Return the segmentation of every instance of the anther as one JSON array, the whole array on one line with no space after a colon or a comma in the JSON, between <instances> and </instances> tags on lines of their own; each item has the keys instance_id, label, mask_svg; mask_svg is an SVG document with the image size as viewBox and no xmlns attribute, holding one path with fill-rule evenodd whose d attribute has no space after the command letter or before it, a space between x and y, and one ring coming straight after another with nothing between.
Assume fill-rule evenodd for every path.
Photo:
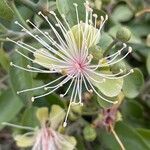
<instances>
[{"instance_id":1,"label":"anther","mask_svg":"<svg viewBox=\"0 0 150 150\"><path fill-rule=\"evenodd\" d=\"M29 20L28 18L26 21L27 23L31 21Z\"/></svg>"},{"instance_id":2,"label":"anther","mask_svg":"<svg viewBox=\"0 0 150 150\"><path fill-rule=\"evenodd\" d=\"M35 98L33 97L32 96L31 101L34 102Z\"/></svg>"},{"instance_id":3,"label":"anther","mask_svg":"<svg viewBox=\"0 0 150 150\"><path fill-rule=\"evenodd\" d=\"M65 15L63 14L60 16L63 18L65 18Z\"/></svg>"},{"instance_id":4,"label":"anther","mask_svg":"<svg viewBox=\"0 0 150 150\"><path fill-rule=\"evenodd\" d=\"M45 92L47 90L49 89L46 87L44 87Z\"/></svg>"},{"instance_id":5,"label":"anther","mask_svg":"<svg viewBox=\"0 0 150 150\"><path fill-rule=\"evenodd\" d=\"M67 126L67 122L64 122L63 125L63 127L66 127Z\"/></svg>"},{"instance_id":6,"label":"anther","mask_svg":"<svg viewBox=\"0 0 150 150\"><path fill-rule=\"evenodd\" d=\"M41 15L43 13L40 11L39 10L38 15Z\"/></svg>"},{"instance_id":7,"label":"anther","mask_svg":"<svg viewBox=\"0 0 150 150\"><path fill-rule=\"evenodd\" d=\"M98 17L97 14L93 14L93 17L97 18Z\"/></svg>"},{"instance_id":8,"label":"anther","mask_svg":"<svg viewBox=\"0 0 150 150\"><path fill-rule=\"evenodd\" d=\"M16 24L18 24L18 21L13 22Z\"/></svg>"},{"instance_id":9,"label":"anther","mask_svg":"<svg viewBox=\"0 0 150 150\"><path fill-rule=\"evenodd\" d=\"M10 66L13 66L13 64L14 63L10 62Z\"/></svg>"},{"instance_id":10,"label":"anther","mask_svg":"<svg viewBox=\"0 0 150 150\"><path fill-rule=\"evenodd\" d=\"M131 69L130 72L133 73L134 73L134 69Z\"/></svg>"},{"instance_id":11,"label":"anther","mask_svg":"<svg viewBox=\"0 0 150 150\"><path fill-rule=\"evenodd\" d=\"M62 94L60 94L60 97L63 98L65 96Z\"/></svg>"},{"instance_id":12,"label":"anther","mask_svg":"<svg viewBox=\"0 0 150 150\"><path fill-rule=\"evenodd\" d=\"M104 19L103 15L102 17L101 15L101 21L105 20Z\"/></svg>"},{"instance_id":13,"label":"anther","mask_svg":"<svg viewBox=\"0 0 150 150\"><path fill-rule=\"evenodd\" d=\"M19 91L16 92L18 96L20 93Z\"/></svg>"},{"instance_id":14,"label":"anther","mask_svg":"<svg viewBox=\"0 0 150 150\"><path fill-rule=\"evenodd\" d=\"M6 39L6 40L10 40L7 36Z\"/></svg>"},{"instance_id":15,"label":"anther","mask_svg":"<svg viewBox=\"0 0 150 150\"><path fill-rule=\"evenodd\" d=\"M88 91L91 93L93 93L93 90L91 89Z\"/></svg>"},{"instance_id":16,"label":"anther","mask_svg":"<svg viewBox=\"0 0 150 150\"><path fill-rule=\"evenodd\" d=\"M117 104L118 102L119 101L115 101L114 104Z\"/></svg>"},{"instance_id":17,"label":"anther","mask_svg":"<svg viewBox=\"0 0 150 150\"><path fill-rule=\"evenodd\" d=\"M127 44L125 43L122 44L124 45L122 46L127 47Z\"/></svg>"},{"instance_id":18,"label":"anther","mask_svg":"<svg viewBox=\"0 0 150 150\"><path fill-rule=\"evenodd\" d=\"M129 47L128 50L129 53L133 52L132 51L132 47Z\"/></svg>"},{"instance_id":19,"label":"anther","mask_svg":"<svg viewBox=\"0 0 150 150\"><path fill-rule=\"evenodd\" d=\"M108 20L108 15L106 15L105 18L105 20Z\"/></svg>"},{"instance_id":20,"label":"anther","mask_svg":"<svg viewBox=\"0 0 150 150\"><path fill-rule=\"evenodd\" d=\"M28 66L26 67L30 69L32 67L30 65L26 65Z\"/></svg>"},{"instance_id":21,"label":"anther","mask_svg":"<svg viewBox=\"0 0 150 150\"><path fill-rule=\"evenodd\" d=\"M73 3L74 6L77 7L78 7L78 4L77 3Z\"/></svg>"},{"instance_id":22,"label":"anther","mask_svg":"<svg viewBox=\"0 0 150 150\"><path fill-rule=\"evenodd\" d=\"M123 69L120 69L120 72L123 73Z\"/></svg>"},{"instance_id":23,"label":"anther","mask_svg":"<svg viewBox=\"0 0 150 150\"><path fill-rule=\"evenodd\" d=\"M56 16L55 12L53 11L49 11L49 13L55 16Z\"/></svg>"}]
</instances>

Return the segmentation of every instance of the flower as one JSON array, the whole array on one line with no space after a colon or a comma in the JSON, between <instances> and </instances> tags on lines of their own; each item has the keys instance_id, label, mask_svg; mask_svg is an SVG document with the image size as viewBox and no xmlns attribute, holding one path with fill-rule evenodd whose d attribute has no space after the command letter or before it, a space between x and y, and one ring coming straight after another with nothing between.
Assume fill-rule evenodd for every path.
<instances>
[{"instance_id":1,"label":"flower","mask_svg":"<svg viewBox=\"0 0 150 150\"><path fill-rule=\"evenodd\" d=\"M50 22L47 16L46 16L41 12L37 13L46 20L49 25L55 36L54 39L48 32L44 32L38 28L35 24L28 20L27 21L30 25L34 27L34 30L39 32L43 36L36 35L28 30L17 21L15 23L21 27L23 31L30 35L32 37L39 43L41 44L41 49L38 49L32 46L21 41L14 41L8 38L7 39L16 44L25 50L33 54L34 58L30 58L21 51L17 50L15 51L32 62L37 64L41 67L46 68L44 69L29 65L25 68L17 65L11 62L11 66L30 72L43 73L53 74L57 73L60 74L60 77L44 85L37 87L29 89L22 90L17 92L19 94L25 92L36 90L44 88L47 92L41 95L36 96L31 99L33 101L37 99L50 94L58 89L62 86L69 82L70 83L65 93L59 95L62 97L66 96L71 90L70 104L68 108L64 122L64 126L68 125L67 124L67 120L71 105L74 104L79 104L83 105L82 100L82 94L85 89L89 92L94 92L99 97L105 101L113 104L118 102L110 100L112 97L116 97L120 92L122 88L123 82L123 78L133 72L132 68L127 73L121 69L117 73L112 71L111 72L111 67L125 58L132 51L132 47L128 47L128 52L122 54L122 51L126 49L127 45L123 42L123 47L116 52L110 55L105 57L99 50L95 50L95 56L93 53L92 48L97 45L101 37L101 30L108 18L108 16L105 17L101 16L101 23L98 28L96 24L98 18L97 14L93 14L93 10L90 7L88 1L83 5L85 5L86 15L85 22L79 20L78 5L74 3L77 19L77 25L70 27L68 22L63 14L62 15L63 22L58 18L56 14L52 11L49 12L55 19L57 23L55 25ZM98 61L95 61L96 57L99 57ZM59 28L60 32L57 32Z\"/></svg>"},{"instance_id":2,"label":"flower","mask_svg":"<svg viewBox=\"0 0 150 150\"><path fill-rule=\"evenodd\" d=\"M36 115L39 121L40 121L41 127L39 128L34 128L23 126L14 125L7 123L3 123L3 124L12 126L17 127L19 127L23 129L30 130L30 132L28 132L22 135L18 135L14 136L14 138L18 147L22 147L23 148L32 146L32 150L72 150L75 148L76 142L75 138L67 135L64 135L58 132L57 130L59 130L60 124L63 120L65 116L65 112L64 111L61 107L57 105L53 105L49 114L48 113L48 108L46 107L42 107L37 109Z\"/></svg>"}]
</instances>

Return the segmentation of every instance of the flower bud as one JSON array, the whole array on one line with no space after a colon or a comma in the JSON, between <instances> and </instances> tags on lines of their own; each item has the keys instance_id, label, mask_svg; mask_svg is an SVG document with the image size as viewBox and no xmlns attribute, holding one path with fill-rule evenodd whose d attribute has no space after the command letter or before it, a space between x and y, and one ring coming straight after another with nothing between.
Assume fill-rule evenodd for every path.
<instances>
[{"instance_id":1,"label":"flower bud","mask_svg":"<svg viewBox=\"0 0 150 150\"><path fill-rule=\"evenodd\" d=\"M89 125L85 127L83 131L83 133L85 140L90 142L95 140L97 135L95 129L91 126Z\"/></svg>"},{"instance_id":2,"label":"flower bud","mask_svg":"<svg viewBox=\"0 0 150 150\"><path fill-rule=\"evenodd\" d=\"M122 42L126 42L130 40L131 36L131 33L129 29L125 27L121 27L117 32L116 34L116 38Z\"/></svg>"},{"instance_id":3,"label":"flower bud","mask_svg":"<svg viewBox=\"0 0 150 150\"><path fill-rule=\"evenodd\" d=\"M48 108L46 107L41 107L43 108L38 108L36 114L37 117L40 122L43 122L47 120L48 118L48 114L49 116L48 112Z\"/></svg>"}]
</instances>

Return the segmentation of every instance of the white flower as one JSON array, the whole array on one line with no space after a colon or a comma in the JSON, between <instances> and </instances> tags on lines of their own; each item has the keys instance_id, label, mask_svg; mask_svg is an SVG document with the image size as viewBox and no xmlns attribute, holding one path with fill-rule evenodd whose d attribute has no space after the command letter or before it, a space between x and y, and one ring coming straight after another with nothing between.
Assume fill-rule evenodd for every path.
<instances>
[{"instance_id":1,"label":"white flower","mask_svg":"<svg viewBox=\"0 0 150 150\"><path fill-rule=\"evenodd\" d=\"M64 135L58 132L57 130L59 130L60 124L63 121L65 114L64 110L57 105L53 105L51 109L51 111L49 115L48 112L48 108L44 107L40 108L39 107L36 114L38 119L39 120L41 125L40 128L34 128L23 126L14 125L9 123L4 123L2 124L20 128L23 129L29 130L31 132L28 132L22 135L18 135L14 136L14 138L18 147L22 147L23 148L28 147L32 147L32 150L71 150L75 149L76 142L75 138L67 135Z\"/></svg>"},{"instance_id":2,"label":"white flower","mask_svg":"<svg viewBox=\"0 0 150 150\"><path fill-rule=\"evenodd\" d=\"M54 25L49 21L48 17L41 12L37 13L42 16L49 25L55 36L54 39L48 32L44 32L41 30L33 23L29 20L26 21L35 28L33 29L39 32L43 36L36 35L32 32L31 32L19 23L14 22L22 28L22 30L28 34L41 44L41 49L38 49L21 41L14 41L8 38L11 41L34 55L34 59L30 58L21 51L17 50L15 51L32 62L37 64L46 69L37 68L33 66L28 65L26 69L13 63L10 64L15 67L26 71L40 73L46 73L50 74L59 73L60 77L42 86L29 89L22 90L17 92L19 94L25 92L36 90L44 88L47 92L43 94L38 96L32 97L32 102L34 100L50 94L58 89L62 86L69 82L70 83L65 93L59 95L62 97L66 96L71 90L70 102L63 126L67 126L67 119L71 105L72 104L82 104L82 95L84 88L89 92L93 92L99 96L103 100L110 103L118 103L108 99L116 96L120 93L123 83L123 78L133 72L133 69L124 74L124 71L120 69L117 73L113 73L110 69L111 66L119 62L125 58L133 50L130 46L127 52L122 57L121 52L128 46L124 43L122 48L113 54L106 57L102 56L99 60L97 64L93 63L94 57L90 48L98 43L101 37L101 30L105 23L108 18L108 16L105 17L101 16L101 22L100 26L96 29L96 24L98 16L95 14L93 14L93 10L90 7L88 2L85 2L86 17L84 22L79 20L78 9L78 5L74 4L76 12L77 18L77 24L71 28L68 23L64 15L62 15L64 25L53 11L48 12L54 16L57 23ZM57 31L58 27L61 32L61 34ZM107 68L107 70L103 70L103 68Z\"/></svg>"}]
</instances>

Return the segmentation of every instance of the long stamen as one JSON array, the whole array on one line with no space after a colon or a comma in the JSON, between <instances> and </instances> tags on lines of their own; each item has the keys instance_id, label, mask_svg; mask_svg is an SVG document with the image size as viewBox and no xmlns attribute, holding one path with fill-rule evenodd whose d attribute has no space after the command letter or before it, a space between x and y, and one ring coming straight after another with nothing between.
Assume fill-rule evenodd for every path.
<instances>
[{"instance_id":1,"label":"long stamen","mask_svg":"<svg viewBox=\"0 0 150 150\"><path fill-rule=\"evenodd\" d=\"M22 129L34 131L35 129L31 127L18 125L13 124L6 122L2 122L2 125L5 125L17 128Z\"/></svg>"},{"instance_id":2,"label":"long stamen","mask_svg":"<svg viewBox=\"0 0 150 150\"><path fill-rule=\"evenodd\" d=\"M67 75L64 75L60 77L44 85L37 87L23 90L19 91L17 91L17 95L18 94L26 92L40 89L50 85L51 84L52 84L58 81L66 76Z\"/></svg>"},{"instance_id":3,"label":"long stamen","mask_svg":"<svg viewBox=\"0 0 150 150\"><path fill-rule=\"evenodd\" d=\"M52 93L62 86L63 85L68 82L71 78L69 75L68 77L67 77L61 82L57 85L55 87L57 88L55 88L49 92L46 93L35 97L32 97L31 99L32 103L35 99L38 99L46 96ZM46 87L46 91L48 88L52 88L50 87ZM65 81L64 82L64 80L65 80Z\"/></svg>"},{"instance_id":4,"label":"long stamen","mask_svg":"<svg viewBox=\"0 0 150 150\"><path fill-rule=\"evenodd\" d=\"M29 69L27 69L23 67L17 65L11 62L10 61L10 65L16 68L18 68L25 71L29 72L38 73L58 73L60 71L47 71L45 70L41 71Z\"/></svg>"},{"instance_id":5,"label":"long stamen","mask_svg":"<svg viewBox=\"0 0 150 150\"><path fill-rule=\"evenodd\" d=\"M53 26L48 19L48 17L44 15L40 12L38 14L42 16L50 26L52 29L57 38L61 44L60 46L64 47L61 49L65 50L63 49L68 49L68 46L66 44L57 31Z\"/></svg>"},{"instance_id":6,"label":"long stamen","mask_svg":"<svg viewBox=\"0 0 150 150\"><path fill-rule=\"evenodd\" d=\"M29 20L25 21L29 23L33 26L33 27L37 29L43 36L44 34L44 38L45 37L49 40L51 41L47 35L43 32L34 24ZM50 46L48 47L52 49L49 49L50 51L57 55L66 60L67 58L63 55L51 47Z\"/></svg>"},{"instance_id":7,"label":"long stamen","mask_svg":"<svg viewBox=\"0 0 150 150\"><path fill-rule=\"evenodd\" d=\"M69 86L64 94L60 94L60 97L64 97L69 91L75 79L75 78L74 76Z\"/></svg>"},{"instance_id":8,"label":"long stamen","mask_svg":"<svg viewBox=\"0 0 150 150\"><path fill-rule=\"evenodd\" d=\"M70 110L73 99L74 94L76 85L77 79L75 79L74 87L73 88L71 96L70 101L66 115L64 120L63 127L66 127L67 125L67 121Z\"/></svg>"}]
</instances>

